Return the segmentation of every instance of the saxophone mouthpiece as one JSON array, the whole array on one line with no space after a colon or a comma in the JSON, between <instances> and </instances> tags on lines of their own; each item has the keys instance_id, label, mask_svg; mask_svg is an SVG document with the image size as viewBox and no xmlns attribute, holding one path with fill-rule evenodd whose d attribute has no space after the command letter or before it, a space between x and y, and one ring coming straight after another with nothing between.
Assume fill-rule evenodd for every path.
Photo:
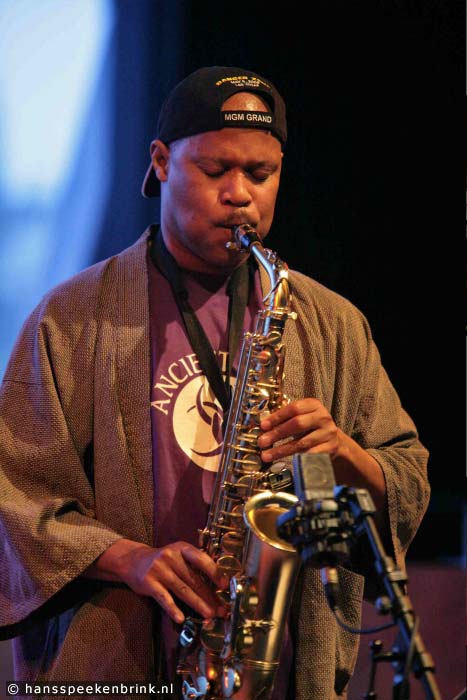
<instances>
[{"instance_id":1,"label":"saxophone mouthpiece","mask_svg":"<svg viewBox=\"0 0 467 700\"><path fill-rule=\"evenodd\" d=\"M232 229L232 239L226 243L226 248L245 253L249 252L251 245L256 242L261 243L261 240L256 231L251 225L245 223L233 226Z\"/></svg>"}]
</instances>

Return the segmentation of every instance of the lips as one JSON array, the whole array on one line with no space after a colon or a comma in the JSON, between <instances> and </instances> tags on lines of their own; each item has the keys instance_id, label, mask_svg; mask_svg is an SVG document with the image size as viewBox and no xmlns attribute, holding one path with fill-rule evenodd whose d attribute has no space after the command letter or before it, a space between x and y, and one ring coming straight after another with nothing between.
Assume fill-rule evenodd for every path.
<instances>
[{"instance_id":1,"label":"lips","mask_svg":"<svg viewBox=\"0 0 467 700\"><path fill-rule=\"evenodd\" d=\"M231 229L235 226L245 224L249 225L254 228L256 228L258 222L255 222L248 217L243 217L239 218L235 218L220 222L218 225L221 227Z\"/></svg>"}]
</instances>

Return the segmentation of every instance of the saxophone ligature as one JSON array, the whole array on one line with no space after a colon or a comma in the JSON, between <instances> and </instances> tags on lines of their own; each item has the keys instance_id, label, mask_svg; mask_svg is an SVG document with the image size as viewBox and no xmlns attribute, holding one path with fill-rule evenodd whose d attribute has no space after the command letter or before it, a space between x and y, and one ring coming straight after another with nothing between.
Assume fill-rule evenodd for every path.
<instances>
[{"instance_id":1,"label":"saxophone ligature","mask_svg":"<svg viewBox=\"0 0 467 700\"><path fill-rule=\"evenodd\" d=\"M269 290L257 315L254 332L244 334L236 382L225 430L224 442L207 522L200 534L199 546L209 554L230 580L230 592L217 592L226 605L226 616L203 621L192 616L186 618L180 637L181 651L177 672L183 677L182 693L184 700L268 700L271 696L285 631L290 604L301 561L295 548L277 535L276 524L277 517L297 503L297 496L276 490L287 470L279 472L262 462L258 445L261 418L286 403L282 385L285 349L282 338L287 320L297 318L292 310L287 265L272 251L264 248L255 230L246 223L232 228L232 239L226 246L252 254L269 279Z\"/></svg>"}]
</instances>

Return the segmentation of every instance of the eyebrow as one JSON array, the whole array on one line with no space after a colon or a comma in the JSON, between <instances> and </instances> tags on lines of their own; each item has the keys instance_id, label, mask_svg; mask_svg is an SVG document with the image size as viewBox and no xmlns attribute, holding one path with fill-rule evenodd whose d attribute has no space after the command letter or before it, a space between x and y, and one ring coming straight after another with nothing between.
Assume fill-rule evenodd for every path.
<instances>
[{"instance_id":1,"label":"eyebrow","mask_svg":"<svg viewBox=\"0 0 467 700\"><path fill-rule=\"evenodd\" d=\"M224 167L230 167L233 165L238 165L237 161L228 157L223 157L203 156L201 155L194 158L195 162L201 165L205 164L208 165L220 165ZM280 166L273 160L264 159L262 160L251 160L239 165L246 170L257 169L267 169L273 172Z\"/></svg>"}]
</instances>

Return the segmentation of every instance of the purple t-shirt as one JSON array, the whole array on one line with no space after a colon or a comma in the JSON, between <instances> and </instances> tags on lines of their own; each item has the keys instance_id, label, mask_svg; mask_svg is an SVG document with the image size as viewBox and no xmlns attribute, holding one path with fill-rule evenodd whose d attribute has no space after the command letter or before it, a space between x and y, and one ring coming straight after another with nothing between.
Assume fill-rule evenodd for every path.
<instances>
[{"instance_id":1,"label":"purple t-shirt","mask_svg":"<svg viewBox=\"0 0 467 700\"><path fill-rule=\"evenodd\" d=\"M148 258L152 370L151 408L155 507L155 546L160 547L179 540L187 541L198 547L198 529L204 527L208 515L216 473L222 448L222 409L201 369L188 337L168 282ZM182 276L190 303L210 341L224 376L227 368L228 346L228 309L227 280L223 277L216 277L192 273ZM161 619L168 680L174 677L179 651L179 627L164 614ZM255 287L245 312L244 331L254 329L257 311L261 304L261 292L258 274ZM281 666L275 686L274 698L284 698L291 659L291 650L288 640L285 647L287 660ZM235 377L240 348L233 364L232 377Z\"/></svg>"}]
</instances>

